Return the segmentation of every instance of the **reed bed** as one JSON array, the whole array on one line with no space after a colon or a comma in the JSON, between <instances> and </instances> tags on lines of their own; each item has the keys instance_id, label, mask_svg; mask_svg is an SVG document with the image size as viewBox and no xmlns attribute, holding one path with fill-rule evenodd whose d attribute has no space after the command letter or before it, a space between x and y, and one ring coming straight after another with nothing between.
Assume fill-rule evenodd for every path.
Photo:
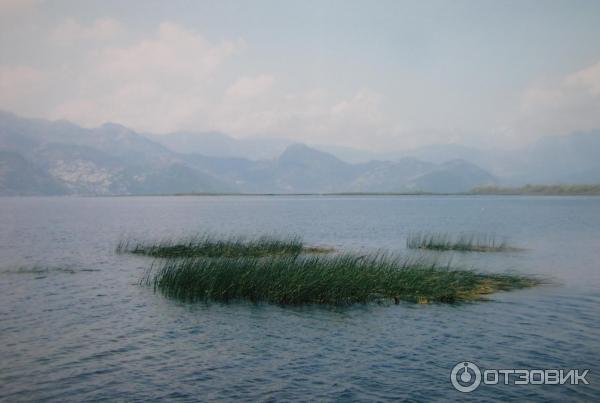
<instances>
[{"instance_id":1,"label":"reed bed","mask_svg":"<svg viewBox=\"0 0 600 403\"><path fill-rule=\"evenodd\" d=\"M296 256L302 253L323 253L332 252L330 248L310 247L305 246L300 237L279 238L264 236L252 239L248 239L240 237L231 237L223 239L219 239L209 235L200 235L193 237L176 240L165 240L154 243L126 240L119 243L116 249L116 253L130 253L165 258L216 257L260 257L278 255L285 255Z\"/></svg>"},{"instance_id":2,"label":"reed bed","mask_svg":"<svg viewBox=\"0 0 600 403\"><path fill-rule=\"evenodd\" d=\"M463 234L456 236L452 236L448 234L440 233L417 233L415 234L410 234L407 240L407 247L410 249L423 249L443 251L459 251L490 252L515 251L520 249L508 245L506 240L498 240L494 235L482 234Z\"/></svg>"},{"instance_id":3,"label":"reed bed","mask_svg":"<svg viewBox=\"0 0 600 403\"><path fill-rule=\"evenodd\" d=\"M345 305L357 303L406 301L421 303L441 302L448 303L477 300L490 293L534 286L538 283L537 279L514 274L487 274L466 270L458 270L417 261L401 260L381 255L361 256L343 254L339 255L272 256L260 258L244 257L228 258L191 258L156 261L141 282L166 296L188 301L229 301L242 300L289 305L316 304Z\"/></svg>"}]
</instances>

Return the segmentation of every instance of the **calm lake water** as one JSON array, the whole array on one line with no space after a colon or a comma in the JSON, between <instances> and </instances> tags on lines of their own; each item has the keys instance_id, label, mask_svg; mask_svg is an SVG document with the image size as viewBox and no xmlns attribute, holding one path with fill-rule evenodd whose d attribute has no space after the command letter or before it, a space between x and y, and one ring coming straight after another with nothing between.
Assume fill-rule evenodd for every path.
<instances>
[{"instance_id":1,"label":"calm lake water","mask_svg":"<svg viewBox=\"0 0 600 403\"><path fill-rule=\"evenodd\" d=\"M357 401L418 400L600 400L600 198L561 197L228 197L13 198L0 198L0 399L11 402L31 400L66 401L241 400L258 401L293 400ZM295 308L242 303L222 304L189 304L170 300L137 283L151 259L113 253L118 240L128 237L151 239L207 232L222 234L300 234L307 243L354 251L385 250L404 255L407 234L419 231L494 233L527 250L507 253L430 253L431 258L468 268L536 274L552 281L551 285L516 292L493 294L491 301L453 305L371 305L343 308L305 307ZM484 368L590 368L587 386L482 385L472 394L459 393L450 384L450 371L457 362L468 360Z\"/></svg>"}]
</instances>

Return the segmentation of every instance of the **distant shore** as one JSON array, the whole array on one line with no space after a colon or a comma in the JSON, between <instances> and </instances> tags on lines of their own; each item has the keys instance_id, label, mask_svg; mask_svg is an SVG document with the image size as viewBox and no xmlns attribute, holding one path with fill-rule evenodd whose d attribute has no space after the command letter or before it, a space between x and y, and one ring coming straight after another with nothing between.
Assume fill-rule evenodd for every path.
<instances>
[{"instance_id":1,"label":"distant shore","mask_svg":"<svg viewBox=\"0 0 600 403\"><path fill-rule=\"evenodd\" d=\"M600 195L600 185L596 184L597 185L528 185L521 187L479 187L472 190L469 194L500 195L538 195L542 196L546 195L550 196L563 195L578 195L582 196L593 195Z\"/></svg>"},{"instance_id":2,"label":"distant shore","mask_svg":"<svg viewBox=\"0 0 600 403\"><path fill-rule=\"evenodd\" d=\"M335 192L313 193L235 193L213 192L199 192L179 193L173 194L176 196L468 196L491 195L536 196L600 196L600 185L527 185L522 187L479 187L467 192L454 192L450 193L432 192Z\"/></svg>"},{"instance_id":3,"label":"distant shore","mask_svg":"<svg viewBox=\"0 0 600 403\"><path fill-rule=\"evenodd\" d=\"M151 196L269 196L287 197L292 196L600 196L600 184L595 185L528 185L521 187L500 187L492 186L478 187L466 192L422 192L418 191L410 192L304 192L282 193L271 192L257 193L231 192L191 192L169 193L123 194L83 194L51 195L19 194L0 195L0 197L128 197Z\"/></svg>"}]
</instances>

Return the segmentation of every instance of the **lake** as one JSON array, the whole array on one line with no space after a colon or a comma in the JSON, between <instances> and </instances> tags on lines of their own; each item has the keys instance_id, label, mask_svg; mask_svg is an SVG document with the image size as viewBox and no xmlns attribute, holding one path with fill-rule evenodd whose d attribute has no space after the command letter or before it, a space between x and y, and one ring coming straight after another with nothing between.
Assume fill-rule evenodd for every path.
<instances>
[{"instance_id":1,"label":"lake","mask_svg":"<svg viewBox=\"0 0 600 403\"><path fill-rule=\"evenodd\" d=\"M184 196L178 197L33 198L0 198L0 399L7 401L76 401L237 400L260 401L299 400L352 401L425 400L489 400L508 399L553 401L600 400L600 197L392 196ZM166 298L137 283L153 259L114 253L120 238L156 239L200 233L243 235L272 234L302 236L306 243L362 253L378 251L429 258L464 268L496 272L512 271L540 276L551 283L531 289L494 294L487 301L449 305L442 304L358 305L350 307L289 307L244 303L184 303ZM590 369L587 385L482 385L470 395L456 391L449 380L452 368L460 361L470 361L483 368ZM423 252L406 250L407 234L424 231L494 234L525 250L503 253Z\"/></svg>"}]
</instances>

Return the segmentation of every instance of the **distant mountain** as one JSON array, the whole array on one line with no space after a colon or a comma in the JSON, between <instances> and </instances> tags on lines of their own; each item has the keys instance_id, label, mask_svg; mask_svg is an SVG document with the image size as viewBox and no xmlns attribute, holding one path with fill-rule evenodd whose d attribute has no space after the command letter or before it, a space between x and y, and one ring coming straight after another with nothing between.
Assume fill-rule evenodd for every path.
<instances>
[{"instance_id":1,"label":"distant mountain","mask_svg":"<svg viewBox=\"0 0 600 403\"><path fill-rule=\"evenodd\" d=\"M252 160L273 159L278 157L293 142L287 139L283 139L264 137L252 137L241 139L236 139L225 134L217 132L202 132L198 133L182 132L177 132L163 135L148 135L149 138L175 152L183 154L200 154L212 157L243 158Z\"/></svg>"},{"instance_id":2,"label":"distant mountain","mask_svg":"<svg viewBox=\"0 0 600 403\"><path fill-rule=\"evenodd\" d=\"M288 147L276 161L272 168L276 186L283 191L322 192L335 192L345 189L352 181L359 172L359 167L344 162L330 154L316 150L305 145L296 144Z\"/></svg>"},{"instance_id":3,"label":"distant mountain","mask_svg":"<svg viewBox=\"0 0 600 403\"><path fill-rule=\"evenodd\" d=\"M503 185L512 186L521 186L527 184L551 184L568 183L587 184L600 182L600 130L595 131L574 133L566 135L544 137L525 147L514 149L480 149L451 144L447 145L435 145L412 150L409 154L420 159L439 163L454 159L461 159L476 165L493 174Z\"/></svg>"},{"instance_id":4,"label":"distant mountain","mask_svg":"<svg viewBox=\"0 0 600 403\"><path fill-rule=\"evenodd\" d=\"M121 125L108 124L92 129L86 129L65 121L51 122L39 119L25 119L6 112L0 112L0 150L11 153L30 168L27 172L35 173L35 177L23 177L18 187L5 172L0 172L0 178L5 184L0 190L0 194L121 194L190 192L205 192L231 190L230 186L207 173L187 168L180 155ZM15 167L18 161L13 157L9 166ZM40 178L51 178L50 182L44 181Z\"/></svg>"},{"instance_id":5,"label":"distant mountain","mask_svg":"<svg viewBox=\"0 0 600 403\"><path fill-rule=\"evenodd\" d=\"M222 180L234 184L240 192L309 193L348 192L456 192L468 191L472 186L481 186L497 184L495 178L479 168L462 160L443 164L435 164L407 158L397 162L383 161L372 161L362 164L350 164L331 155L301 144L295 144L288 147L280 157L274 160L253 161L232 158L225 159L195 155L186 156L188 164L199 169L211 172ZM446 175L447 181L443 183L441 179L436 182L434 178Z\"/></svg>"},{"instance_id":6,"label":"distant mountain","mask_svg":"<svg viewBox=\"0 0 600 403\"><path fill-rule=\"evenodd\" d=\"M375 152L342 146L317 144L311 146L321 151L329 153L342 160L349 163L365 163L374 160L386 161L399 159L403 154L396 152L385 153L381 152Z\"/></svg>"},{"instance_id":7,"label":"distant mountain","mask_svg":"<svg viewBox=\"0 0 600 403\"><path fill-rule=\"evenodd\" d=\"M363 169L360 175L355 178L351 185L350 190L356 192L399 192L430 191L431 189L418 188L415 182L418 178L437 169L437 165L412 158L405 158L396 162L388 161L372 161L360 165Z\"/></svg>"},{"instance_id":8,"label":"distant mountain","mask_svg":"<svg viewBox=\"0 0 600 403\"><path fill-rule=\"evenodd\" d=\"M600 130L588 132L581 132L563 136L544 137L533 144L521 150L497 156L495 160L495 164L502 167L504 176L509 184L520 185L531 183L597 183L600 175Z\"/></svg>"},{"instance_id":9,"label":"distant mountain","mask_svg":"<svg viewBox=\"0 0 600 403\"><path fill-rule=\"evenodd\" d=\"M346 190L356 174L356 167L340 160L331 155L300 144L295 144L288 147L278 158L270 160L254 161L238 158L222 158L208 157L196 154L186 156L186 160L189 165L199 169L212 172L221 179L230 183L240 192L259 193L313 193L332 192Z\"/></svg>"},{"instance_id":10,"label":"distant mountain","mask_svg":"<svg viewBox=\"0 0 600 403\"><path fill-rule=\"evenodd\" d=\"M463 160L452 160L444 163L438 166L430 172L424 174L414 179L412 183L415 189L420 189L435 192L449 193L456 192L466 192L483 184L490 185L497 183L497 179L488 172L478 166Z\"/></svg>"},{"instance_id":11,"label":"distant mountain","mask_svg":"<svg viewBox=\"0 0 600 403\"><path fill-rule=\"evenodd\" d=\"M314 147L320 150L330 153L347 162L356 163L362 163L374 160L396 161L405 158L411 158L433 163L441 163L460 159L472 162L478 164L484 160L483 152L479 149L458 144L436 144L407 150L394 150L382 152L377 152L361 150L348 147L325 145L315 145Z\"/></svg>"},{"instance_id":12,"label":"distant mountain","mask_svg":"<svg viewBox=\"0 0 600 403\"><path fill-rule=\"evenodd\" d=\"M498 148L490 149L470 147L457 144L441 144L422 147L410 150L375 153L341 147L319 146L319 149L327 150L346 161L362 162L371 159L380 159L392 161L399 161L406 158L412 158L424 162L439 164L454 160L462 160L478 166L490 173L504 186L521 186L527 184L553 184L566 183L587 184L600 182L600 129L595 131L575 133L561 136L544 137L525 147L514 149L506 149Z\"/></svg>"},{"instance_id":13,"label":"distant mountain","mask_svg":"<svg viewBox=\"0 0 600 403\"><path fill-rule=\"evenodd\" d=\"M412 150L404 151L405 155L425 161L435 163L442 163L454 160L461 160L468 161L474 164L479 165L485 163L485 156L483 151L474 147L471 147L459 144L435 144L417 148Z\"/></svg>"},{"instance_id":14,"label":"distant mountain","mask_svg":"<svg viewBox=\"0 0 600 403\"><path fill-rule=\"evenodd\" d=\"M521 150L506 151L498 150L488 151L453 145L439 145L413 151L422 158L408 156L385 160L374 160L358 163L344 161L329 153L301 144L288 144L283 140L277 144L283 150L273 157L256 160L233 156L213 156L218 152L233 154L240 153L239 141L217 133L198 137L191 134L178 134L162 136L142 135L121 125L110 123L91 129L82 128L69 122L22 118L6 112L0 112L0 195L69 194L158 194L214 192L287 193L366 192L437 192L442 193L465 192L475 187L518 185L526 183L596 183L600 181L600 132L580 133L567 136L546 138ZM178 141L179 146L161 144L154 139L170 137Z\"/></svg>"},{"instance_id":15,"label":"distant mountain","mask_svg":"<svg viewBox=\"0 0 600 403\"><path fill-rule=\"evenodd\" d=\"M20 155L16 153L7 151L0 151L0 195L61 195L67 193L67 189L58 181L44 171L36 167Z\"/></svg>"}]
</instances>

